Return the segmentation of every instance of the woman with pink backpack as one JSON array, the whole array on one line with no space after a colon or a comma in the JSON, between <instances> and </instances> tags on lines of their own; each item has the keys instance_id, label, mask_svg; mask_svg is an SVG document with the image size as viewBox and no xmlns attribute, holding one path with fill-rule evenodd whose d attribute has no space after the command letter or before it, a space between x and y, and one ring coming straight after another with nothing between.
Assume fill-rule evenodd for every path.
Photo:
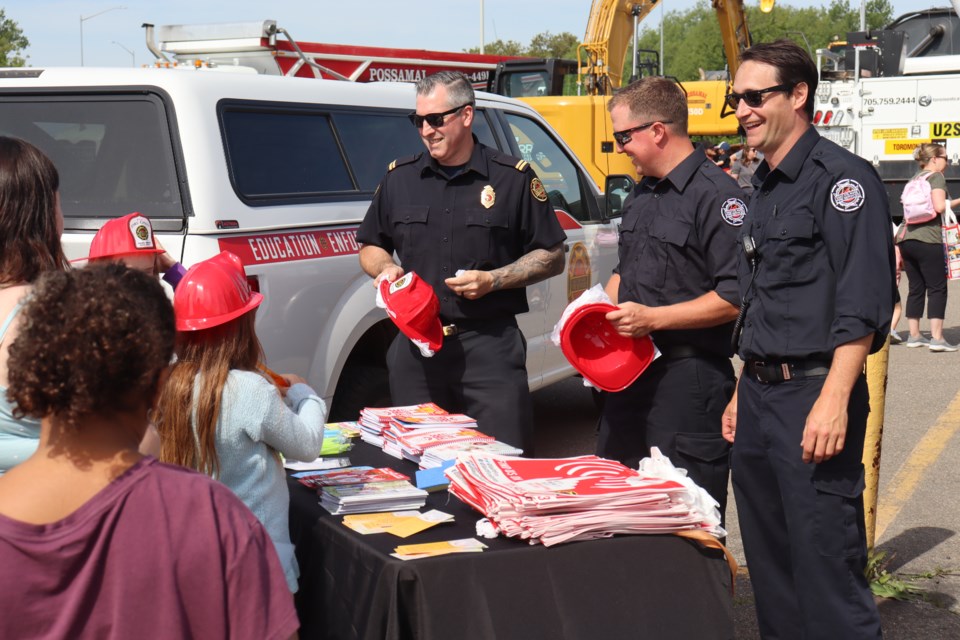
<instances>
[{"instance_id":1,"label":"woman with pink backpack","mask_svg":"<svg viewBox=\"0 0 960 640\"><path fill-rule=\"evenodd\" d=\"M908 347L927 347L934 352L957 352L957 346L949 343L943 338L943 324L947 299L947 284L940 216L946 211L948 203L951 207L960 204L960 198L950 201L943 172L948 164L946 150L938 144L924 143L915 148L914 157L922 169L906 184L901 201L904 206L904 220L898 232L896 241L901 254L908 280L908 294L905 311L908 321L910 335L904 344ZM920 332L920 319L926 299L931 338L924 337Z\"/></svg>"}]
</instances>

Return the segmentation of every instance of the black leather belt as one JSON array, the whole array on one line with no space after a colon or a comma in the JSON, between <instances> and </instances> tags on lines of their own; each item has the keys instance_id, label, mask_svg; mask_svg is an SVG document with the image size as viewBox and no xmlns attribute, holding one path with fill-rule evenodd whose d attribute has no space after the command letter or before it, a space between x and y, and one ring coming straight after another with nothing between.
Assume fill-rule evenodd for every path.
<instances>
[{"instance_id":1,"label":"black leather belt","mask_svg":"<svg viewBox=\"0 0 960 640\"><path fill-rule=\"evenodd\" d=\"M489 329L517 323L514 317L509 318L471 319L459 320L455 322L446 323L442 318L440 322L444 322L442 329L445 337L455 336L464 332L485 329Z\"/></svg>"},{"instance_id":2,"label":"black leather belt","mask_svg":"<svg viewBox=\"0 0 960 640\"><path fill-rule=\"evenodd\" d=\"M829 373L830 362L819 360L799 360L776 362L767 362L755 360L749 360L746 364L746 373L762 384L773 384L795 379L825 376Z\"/></svg>"}]
</instances>

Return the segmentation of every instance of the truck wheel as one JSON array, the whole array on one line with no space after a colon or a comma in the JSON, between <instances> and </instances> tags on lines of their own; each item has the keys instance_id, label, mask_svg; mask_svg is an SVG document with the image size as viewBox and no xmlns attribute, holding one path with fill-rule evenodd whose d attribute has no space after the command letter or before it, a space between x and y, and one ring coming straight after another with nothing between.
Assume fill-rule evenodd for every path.
<instances>
[{"instance_id":1,"label":"truck wheel","mask_svg":"<svg viewBox=\"0 0 960 640\"><path fill-rule=\"evenodd\" d=\"M391 405L388 376L385 368L368 365L353 365L344 369L338 382L328 419L329 422L348 421L355 421L359 419L360 410L365 407L385 407Z\"/></svg>"}]
</instances>

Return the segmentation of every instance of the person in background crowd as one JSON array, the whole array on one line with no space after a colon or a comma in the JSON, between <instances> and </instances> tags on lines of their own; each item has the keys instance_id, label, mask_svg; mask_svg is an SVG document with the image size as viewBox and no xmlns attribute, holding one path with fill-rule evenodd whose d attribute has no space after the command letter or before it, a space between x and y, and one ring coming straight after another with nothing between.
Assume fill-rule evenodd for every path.
<instances>
[{"instance_id":1,"label":"person in background crowd","mask_svg":"<svg viewBox=\"0 0 960 640\"><path fill-rule=\"evenodd\" d=\"M730 152L729 154L730 147L729 143L725 141L721 141L715 148L716 154L714 161L720 168L726 170L730 168L731 161Z\"/></svg>"},{"instance_id":2,"label":"person in background crowd","mask_svg":"<svg viewBox=\"0 0 960 640\"><path fill-rule=\"evenodd\" d=\"M19 325L18 315L34 281L46 271L67 269L68 263L61 247L63 223L59 191L59 174L50 160L37 148L22 140L0 136L0 434L0 475L26 459L36 450L40 435L40 422L27 416L14 417L13 406L6 396L8 381L8 348L17 336Z\"/></svg>"},{"instance_id":3,"label":"person in background crowd","mask_svg":"<svg viewBox=\"0 0 960 640\"><path fill-rule=\"evenodd\" d=\"M565 235L558 223L545 188L527 161L508 156L481 144L472 133L475 95L470 83L460 72L442 71L417 81L416 111L410 116L428 151L392 162L357 233L361 266L377 287L382 279L392 282L411 270L433 287L438 297L444 333L443 347L429 358L401 333L392 343L387 355L392 402L398 406L431 401L450 411L465 413L477 419L480 430L533 456L533 415L526 368L526 343L514 316L528 311L525 287L563 272ZM394 250L401 264L393 262Z\"/></svg>"},{"instance_id":4,"label":"person in background crowd","mask_svg":"<svg viewBox=\"0 0 960 640\"><path fill-rule=\"evenodd\" d=\"M39 448L31 457L0 478L0 599L6 612L0 618L0 638L128 638L150 636L262 639L294 636L299 625L277 556L261 524L228 489L201 475L142 456L137 451L173 351L174 320L169 301L156 279L114 263L72 271L49 270L40 277L21 315L19 335L9 351L9 394L16 412L42 421Z\"/></svg>"},{"instance_id":5,"label":"person in background crowd","mask_svg":"<svg viewBox=\"0 0 960 640\"><path fill-rule=\"evenodd\" d=\"M120 261L128 266L156 276L163 274L163 279L175 289L186 272L185 268L171 257L154 234L151 220L139 213L136 212L107 221L98 231L91 242L90 253L86 259L90 264L105 261Z\"/></svg>"},{"instance_id":6,"label":"person in background crowd","mask_svg":"<svg viewBox=\"0 0 960 640\"><path fill-rule=\"evenodd\" d=\"M901 344L902 338L896 329L902 314L902 309L901 296L899 290L900 281L904 264L899 248L895 243L894 247L895 251L896 279L897 290L894 309L891 321L890 336L891 344ZM893 224L894 234L895 238L900 227Z\"/></svg>"},{"instance_id":7,"label":"person in background crowd","mask_svg":"<svg viewBox=\"0 0 960 640\"><path fill-rule=\"evenodd\" d=\"M733 444L731 459L732 477L744 549L754 589L760 633L763 638L842 638L849 640L882 637L878 611L864 572L867 560L862 492L864 487L863 445L869 406L864 367L867 355L883 347L889 330L895 291L894 256L885 188L870 163L823 138L811 124L819 72L806 50L789 40L755 45L744 52L727 102L746 133L746 143L763 151L765 158L757 170L743 235L757 247L739 261L739 285L744 314L738 352L744 364L736 393L724 415L724 434Z\"/></svg>"},{"instance_id":8,"label":"person in background crowd","mask_svg":"<svg viewBox=\"0 0 960 640\"><path fill-rule=\"evenodd\" d=\"M741 151L732 162L729 174L745 192L749 195L753 190L752 178L760 162L756 149L745 145Z\"/></svg>"},{"instance_id":9,"label":"person in background crowd","mask_svg":"<svg viewBox=\"0 0 960 640\"><path fill-rule=\"evenodd\" d=\"M943 173L948 163L946 150L938 144L925 143L918 146L914 152L914 158L920 166L920 171L914 177L924 174L931 186L931 197L937 216L927 222L912 224L902 223L897 240L908 282L908 294L905 309L910 334L904 344L908 347L918 347L927 346L933 352L957 352L957 346L947 342L942 333L947 301L947 280L944 262L944 249L941 230L942 221L940 215L944 213L948 200L951 207L960 204L960 198L950 201L946 188L946 180ZM920 332L920 319L923 315L925 299L930 327L931 339L924 337Z\"/></svg>"},{"instance_id":10,"label":"person in background crowd","mask_svg":"<svg viewBox=\"0 0 960 640\"><path fill-rule=\"evenodd\" d=\"M609 108L618 151L629 155L642 179L625 202L620 231L619 263L606 286L607 295L620 307L606 316L621 335L638 337L650 334L662 354L630 387L618 393L605 393L597 453L633 468L655 445L719 503L721 516L725 510L729 472L729 445L721 436L721 416L734 388L730 336L737 313L736 266L737 235L747 210L736 183L692 145L687 133L687 105L682 89L670 79L650 77L634 82L611 97Z\"/></svg>"},{"instance_id":11,"label":"person in background crowd","mask_svg":"<svg viewBox=\"0 0 960 640\"><path fill-rule=\"evenodd\" d=\"M325 404L301 377L289 373L281 376L290 387L277 387L257 370L264 357L254 327L256 309L262 301L262 295L250 290L240 259L228 252L223 252L188 269L174 294L177 334L176 361L160 396L156 423L161 439L161 460L205 472L227 485L251 510L265 526L278 552L291 593L296 591L299 571L288 530L289 492L279 454L299 460L313 460L320 454L326 410Z\"/></svg>"}]
</instances>

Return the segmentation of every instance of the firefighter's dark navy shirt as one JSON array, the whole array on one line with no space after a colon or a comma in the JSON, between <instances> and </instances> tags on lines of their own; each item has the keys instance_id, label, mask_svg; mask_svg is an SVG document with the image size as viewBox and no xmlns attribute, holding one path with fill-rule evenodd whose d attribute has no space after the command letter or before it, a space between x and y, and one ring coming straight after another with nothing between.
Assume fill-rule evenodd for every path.
<instances>
[{"instance_id":1,"label":"firefighter's dark navy shirt","mask_svg":"<svg viewBox=\"0 0 960 640\"><path fill-rule=\"evenodd\" d=\"M739 306L736 266L738 235L746 213L745 194L738 184L704 155L704 151L698 147L662 179L648 177L641 180L625 204L620 230L619 263L614 272L621 276L618 302L633 302L656 307L689 301L712 291L734 306ZM657 331L651 335L660 348L678 345L690 345L724 357L732 355L730 340L733 322L705 329Z\"/></svg>"},{"instance_id":2,"label":"firefighter's dark navy shirt","mask_svg":"<svg viewBox=\"0 0 960 640\"><path fill-rule=\"evenodd\" d=\"M811 126L773 171L762 161L753 179L754 188L744 232L752 235L757 243L759 266L754 285L749 293L750 268L740 251L739 268L740 293L751 297L739 348L740 357L765 361L810 358L830 360L836 347L873 333L872 353L881 347L889 330L895 294L895 266L888 201L882 181L869 163L820 136Z\"/></svg>"},{"instance_id":3,"label":"firefighter's dark navy shirt","mask_svg":"<svg viewBox=\"0 0 960 640\"><path fill-rule=\"evenodd\" d=\"M482 145L474 138L474 151L469 161L459 173L450 178L429 154L423 153L397 160L385 176L357 233L357 242L378 246L391 253L395 251L404 270L413 271L434 287L441 304L441 317L448 322L473 319L504 318L528 311L525 288L494 291L477 300L467 300L457 296L444 282L459 270L492 270L510 264L535 249L549 249L564 241L565 237L543 186L527 162Z\"/></svg>"}]
</instances>

